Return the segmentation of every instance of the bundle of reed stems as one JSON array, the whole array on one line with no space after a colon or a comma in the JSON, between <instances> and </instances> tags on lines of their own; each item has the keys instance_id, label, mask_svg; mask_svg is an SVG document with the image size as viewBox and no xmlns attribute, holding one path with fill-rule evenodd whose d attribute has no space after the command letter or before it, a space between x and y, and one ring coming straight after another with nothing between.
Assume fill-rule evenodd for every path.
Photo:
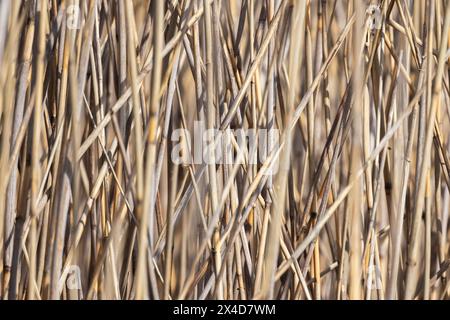
<instances>
[{"instance_id":1,"label":"bundle of reed stems","mask_svg":"<svg viewBox=\"0 0 450 320\"><path fill-rule=\"evenodd\" d=\"M446 299L450 297L449 265L450 153L450 1L442 0L90 0L0 0L0 258L0 299L293 299Z\"/></svg>"}]
</instances>

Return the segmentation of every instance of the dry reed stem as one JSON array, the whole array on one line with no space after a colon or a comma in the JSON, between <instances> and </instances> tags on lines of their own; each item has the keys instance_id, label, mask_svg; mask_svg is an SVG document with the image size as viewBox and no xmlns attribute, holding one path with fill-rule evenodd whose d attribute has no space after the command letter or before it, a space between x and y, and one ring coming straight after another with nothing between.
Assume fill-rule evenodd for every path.
<instances>
[{"instance_id":1,"label":"dry reed stem","mask_svg":"<svg viewBox=\"0 0 450 320\"><path fill-rule=\"evenodd\" d=\"M450 154L448 137L450 133L450 3L445 0L333 0L241 0L235 1L213 0L88 0L5 0L0 3L0 172L3 178L0 184L0 299L318 299L449 299ZM198 135L199 124L208 132Z\"/></svg>"}]
</instances>

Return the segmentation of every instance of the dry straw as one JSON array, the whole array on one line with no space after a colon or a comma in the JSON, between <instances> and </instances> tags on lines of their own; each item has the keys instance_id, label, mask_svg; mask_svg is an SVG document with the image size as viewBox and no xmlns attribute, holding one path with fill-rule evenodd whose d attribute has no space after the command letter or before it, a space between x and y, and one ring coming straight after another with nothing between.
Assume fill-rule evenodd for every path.
<instances>
[{"instance_id":1,"label":"dry straw","mask_svg":"<svg viewBox=\"0 0 450 320\"><path fill-rule=\"evenodd\" d=\"M0 249L0 299L448 299L450 294L449 268L450 160L450 95L449 88L450 2L445 0L297 0L113 0L0 0ZM207 129L206 139L192 139L174 132L192 132L199 122ZM219 139L220 132L239 132L227 140ZM260 132L278 132L278 137L261 138ZM190 161L200 145L202 161ZM251 140L245 133L256 133Z\"/></svg>"}]
</instances>

